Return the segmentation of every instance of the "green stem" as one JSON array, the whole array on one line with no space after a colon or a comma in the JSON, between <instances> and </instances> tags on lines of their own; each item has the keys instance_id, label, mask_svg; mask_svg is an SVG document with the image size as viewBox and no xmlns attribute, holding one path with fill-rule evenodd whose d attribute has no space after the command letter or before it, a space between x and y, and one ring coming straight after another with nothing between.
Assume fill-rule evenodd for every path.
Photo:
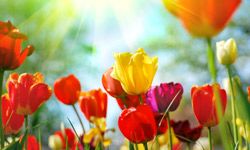
<instances>
[{"instance_id":1,"label":"green stem","mask_svg":"<svg viewBox=\"0 0 250 150\"><path fill-rule=\"evenodd\" d=\"M147 142L144 142L143 145L145 150L148 150Z\"/></svg>"},{"instance_id":2,"label":"green stem","mask_svg":"<svg viewBox=\"0 0 250 150\"><path fill-rule=\"evenodd\" d=\"M3 128L2 117L0 117L0 134L1 148L2 150L4 147L4 138L5 140ZM2 96L2 90L3 84L4 70L0 69L0 96ZM2 116L2 99L0 99L0 116Z\"/></svg>"},{"instance_id":3,"label":"green stem","mask_svg":"<svg viewBox=\"0 0 250 150\"><path fill-rule=\"evenodd\" d=\"M135 149L138 150L139 148L138 149L138 144L133 144L135 145Z\"/></svg>"},{"instance_id":4,"label":"green stem","mask_svg":"<svg viewBox=\"0 0 250 150\"><path fill-rule=\"evenodd\" d=\"M187 150L191 150L191 146L189 142L186 142L187 148Z\"/></svg>"},{"instance_id":5,"label":"green stem","mask_svg":"<svg viewBox=\"0 0 250 150\"><path fill-rule=\"evenodd\" d=\"M129 150L134 150L134 146L132 142L129 142Z\"/></svg>"},{"instance_id":6,"label":"green stem","mask_svg":"<svg viewBox=\"0 0 250 150\"><path fill-rule=\"evenodd\" d=\"M25 140L24 138L25 142L25 145L24 146L26 150L28 149L27 145L28 147L28 142L27 138L29 133L29 126L28 115L25 115L25 136L24 134Z\"/></svg>"},{"instance_id":7,"label":"green stem","mask_svg":"<svg viewBox=\"0 0 250 150\"><path fill-rule=\"evenodd\" d=\"M233 87L232 75L230 67L230 65L229 65L227 66L226 66L228 74L228 75L230 82L231 99L232 110L233 126L234 142L235 146L237 144L238 140L237 128L236 121L237 116L236 115L236 111L235 100L234 85Z\"/></svg>"},{"instance_id":8,"label":"green stem","mask_svg":"<svg viewBox=\"0 0 250 150\"><path fill-rule=\"evenodd\" d=\"M213 83L217 81L217 71L216 67L215 56L214 52L212 48L212 45L211 38L207 38L207 55L208 63L208 67L212 80Z\"/></svg>"},{"instance_id":9,"label":"green stem","mask_svg":"<svg viewBox=\"0 0 250 150\"><path fill-rule=\"evenodd\" d=\"M83 132L84 134L85 132L85 131L83 123L77 110L75 106L76 105L72 105L73 108L75 113L76 114L79 121L81 125Z\"/></svg>"},{"instance_id":10,"label":"green stem","mask_svg":"<svg viewBox=\"0 0 250 150\"><path fill-rule=\"evenodd\" d=\"M212 142L212 138L211 127L208 127L208 131L209 145L209 150L210 150L214 149L211 147L213 147Z\"/></svg>"},{"instance_id":11,"label":"green stem","mask_svg":"<svg viewBox=\"0 0 250 150\"><path fill-rule=\"evenodd\" d=\"M140 104L143 104L143 100L141 95L139 95L139 98Z\"/></svg>"},{"instance_id":12,"label":"green stem","mask_svg":"<svg viewBox=\"0 0 250 150\"><path fill-rule=\"evenodd\" d=\"M169 145L169 149L172 150L172 135L171 131L170 118L169 112L167 112L167 119L168 127L168 131Z\"/></svg>"}]
</instances>

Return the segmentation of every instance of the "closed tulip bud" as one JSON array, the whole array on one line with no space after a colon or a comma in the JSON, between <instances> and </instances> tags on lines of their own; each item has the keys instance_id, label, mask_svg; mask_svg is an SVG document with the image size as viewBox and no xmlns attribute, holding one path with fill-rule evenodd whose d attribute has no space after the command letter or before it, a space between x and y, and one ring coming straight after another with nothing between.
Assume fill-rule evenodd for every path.
<instances>
[{"instance_id":1,"label":"closed tulip bud","mask_svg":"<svg viewBox=\"0 0 250 150\"><path fill-rule=\"evenodd\" d=\"M56 131L54 134L49 137L49 147L53 150L61 150L66 148L67 145L67 148L72 149L76 149L77 144L77 140L75 135L73 131L69 128L66 128L59 131Z\"/></svg>"},{"instance_id":2,"label":"closed tulip bud","mask_svg":"<svg viewBox=\"0 0 250 150\"><path fill-rule=\"evenodd\" d=\"M220 63L224 65L229 65L234 63L237 57L237 46L235 40L231 38L226 41L221 41L216 43L217 51L217 58L219 62Z\"/></svg>"},{"instance_id":3,"label":"closed tulip bud","mask_svg":"<svg viewBox=\"0 0 250 150\"><path fill-rule=\"evenodd\" d=\"M103 75L102 78L102 82L103 86L107 93L113 97L117 98L120 97L125 94L124 90L122 88L120 81L117 80L111 77L111 72L113 71L113 67L109 68Z\"/></svg>"},{"instance_id":4,"label":"closed tulip bud","mask_svg":"<svg viewBox=\"0 0 250 150\"><path fill-rule=\"evenodd\" d=\"M69 75L65 77L62 77L56 80L54 84L54 91L55 95L59 101L67 105L73 105L77 102L80 95L81 89L80 81L72 74Z\"/></svg>"},{"instance_id":5,"label":"closed tulip bud","mask_svg":"<svg viewBox=\"0 0 250 150\"><path fill-rule=\"evenodd\" d=\"M53 135L49 136L49 138L48 143L49 141L49 147L53 150L59 150L63 148L63 144L60 136L58 135Z\"/></svg>"},{"instance_id":6,"label":"closed tulip bud","mask_svg":"<svg viewBox=\"0 0 250 150\"><path fill-rule=\"evenodd\" d=\"M168 10L180 20L184 26L187 31L194 36L207 38L208 37L212 37L216 35L222 31L229 21L239 5L240 5L241 1L242 0L163 0L163 2L167 10Z\"/></svg>"},{"instance_id":7,"label":"closed tulip bud","mask_svg":"<svg viewBox=\"0 0 250 150\"><path fill-rule=\"evenodd\" d=\"M115 78L115 79L120 81L121 84L123 89L127 94L134 95L139 95L147 92L151 85L156 72L158 67L158 58L156 57L149 57L142 48L140 48L133 54L127 52L121 53L117 53L114 55L115 59L115 62L113 70L111 74L111 77Z\"/></svg>"},{"instance_id":8,"label":"closed tulip bud","mask_svg":"<svg viewBox=\"0 0 250 150\"><path fill-rule=\"evenodd\" d=\"M250 103L250 86L248 86L247 90L248 88L248 100Z\"/></svg>"},{"instance_id":9,"label":"closed tulip bud","mask_svg":"<svg viewBox=\"0 0 250 150\"><path fill-rule=\"evenodd\" d=\"M213 85L209 85L199 86L201 87L196 86L192 87L191 92L192 104L194 113L196 117L196 118L201 125L207 127L211 127L217 125L219 122L218 111L217 100L221 103L221 110L223 114L224 114L226 107L227 101L227 97L226 93L224 89L221 89L219 84L211 84ZM217 99L216 98L216 93L214 92L218 92L218 94L220 97L221 98Z\"/></svg>"}]
</instances>

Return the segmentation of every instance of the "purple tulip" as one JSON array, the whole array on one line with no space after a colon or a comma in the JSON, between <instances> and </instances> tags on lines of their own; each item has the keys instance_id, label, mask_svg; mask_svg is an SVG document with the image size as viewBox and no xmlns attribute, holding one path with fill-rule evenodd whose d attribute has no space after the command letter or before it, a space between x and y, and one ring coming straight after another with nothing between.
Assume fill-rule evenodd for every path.
<instances>
[{"instance_id":1,"label":"purple tulip","mask_svg":"<svg viewBox=\"0 0 250 150\"><path fill-rule=\"evenodd\" d=\"M146 103L151 106L154 112L158 112L163 113L168 109L168 111L175 111L179 105L180 103L181 98L182 100L183 89L182 85L179 83L175 83L172 82L168 83L161 83L160 86L155 86L150 88L146 94ZM172 101L172 105L171 103ZM168 108L169 106L169 110Z\"/></svg>"}]
</instances>

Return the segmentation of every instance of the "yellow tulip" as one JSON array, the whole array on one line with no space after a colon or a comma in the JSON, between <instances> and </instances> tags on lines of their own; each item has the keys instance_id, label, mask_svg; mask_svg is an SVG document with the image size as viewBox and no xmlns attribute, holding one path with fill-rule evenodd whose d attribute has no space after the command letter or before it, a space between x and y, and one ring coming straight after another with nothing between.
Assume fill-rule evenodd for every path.
<instances>
[{"instance_id":1,"label":"yellow tulip","mask_svg":"<svg viewBox=\"0 0 250 150\"><path fill-rule=\"evenodd\" d=\"M220 63L224 65L229 65L234 63L237 57L237 46L235 40L231 38L226 41L221 41L216 43L217 51L217 58Z\"/></svg>"},{"instance_id":2,"label":"yellow tulip","mask_svg":"<svg viewBox=\"0 0 250 150\"><path fill-rule=\"evenodd\" d=\"M151 85L156 72L158 67L158 58L156 57L149 57L142 48L141 48L136 51L136 53L132 54L128 52L121 53L117 53L114 55L115 59L114 69L113 70L111 74L112 77L120 81L123 88L126 93L132 95L137 95L148 92L147 91Z\"/></svg>"}]
</instances>

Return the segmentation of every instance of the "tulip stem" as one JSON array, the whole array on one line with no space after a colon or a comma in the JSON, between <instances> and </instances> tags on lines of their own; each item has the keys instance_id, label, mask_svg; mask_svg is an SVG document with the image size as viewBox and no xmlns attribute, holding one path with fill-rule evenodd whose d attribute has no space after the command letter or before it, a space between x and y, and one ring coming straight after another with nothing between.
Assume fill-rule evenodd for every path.
<instances>
[{"instance_id":1,"label":"tulip stem","mask_svg":"<svg viewBox=\"0 0 250 150\"><path fill-rule=\"evenodd\" d=\"M144 145L144 149L147 150L148 150L147 142L144 142L143 145Z\"/></svg>"},{"instance_id":2,"label":"tulip stem","mask_svg":"<svg viewBox=\"0 0 250 150\"><path fill-rule=\"evenodd\" d=\"M2 114L2 99L0 99L0 134L1 138L0 136L1 145L1 149L5 148L4 147L4 138L5 140L3 126L2 120L2 116L1 118ZM3 84L4 70L0 69L0 96L2 96L2 90Z\"/></svg>"},{"instance_id":3,"label":"tulip stem","mask_svg":"<svg viewBox=\"0 0 250 150\"><path fill-rule=\"evenodd\" d=\"M232 110L233 126L234 140L234 144L236 145L238 141L238 136L237 132L236 119L237 118L236 114L235 99L234 88L232 79L232 75L230 67L230 65L228 65L226 66L228 74L228 75L230 82L231 99Z\"/></svg>"},{"instance_id":4,"label":"tulip stem","mask_svg":"<svg viewBox=\"0 0 250 150\"><path fill-rule=\"evenodd\" d=\"M84 134L85 132L85 131L83 123L77 110L75 106L76 105L72 105L73 108L75 113L76 114L79 121L81 125L83 132Z\"/></svg>"},{"instance_id":5,"label":"tulip stem","mask_svg":"<svg viewBox=\"0 0 250 150\"><path fill-rule=\"evenodd\" d=\"M172 135L171 131L170 118L169 112L167 112L167 119L168 127L168 131L169 145L169 149L172 150Z\"/></svg>"},{"instance_id":6,"label":"tulip stem","mask_svg":"<svg viewBox=\"0 0 250 150\"><path fill-rule=\"evenodd\" d=\"M24 143L24 148L27 150L28 148L28 142L27 138L29 133L29 124L28 115L25 115L25 129L24 140L23 138L25 145Z\"/></svg>"},{"instance_id":7,"label":"tulip stem","mask_svg":"<svg viewBox=\"0 0 250 150\"><path fill-rule=\"evenodd\" d=\"M208 131L209 145L209 150L212 150L212 138L211 127L208 127Z\"/></svg>"},{"instance_id":8,"label":"tulip stem","mask_svg":"<svg viewBox=\"0 0 250 150\"><path fill-rule=\"evenodd\" d=\"M187 148L187 150L191 150L191 147L190 142L186 142Z\"/></svg>"},{"instance_id":9,"label":"tulip stem","mask_svg":"<svg viewBox=\"0 0 250 150\"><path fill-rule=\"evenodd\" d=\"M207 38L207 55L208 63L208 67L212 80L212 81L214 84L217 80L217 72L215 60L215 56L214 52L212 48L212 43L211 38Z\"/></svg>"}]
</instances>

